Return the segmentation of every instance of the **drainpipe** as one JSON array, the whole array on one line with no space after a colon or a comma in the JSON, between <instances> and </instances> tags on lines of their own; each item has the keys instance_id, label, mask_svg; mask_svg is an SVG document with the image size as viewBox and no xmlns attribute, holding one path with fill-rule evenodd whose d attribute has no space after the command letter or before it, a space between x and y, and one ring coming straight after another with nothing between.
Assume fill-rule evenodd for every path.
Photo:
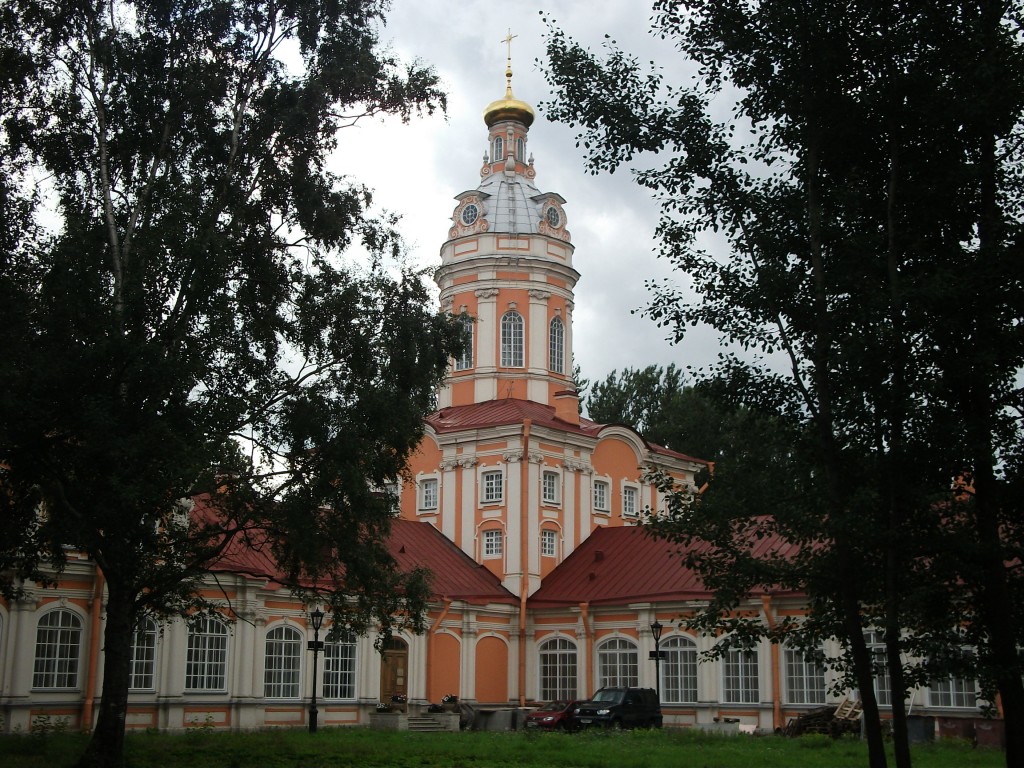
<instances>
[{"instance_id":1,"label":"drainpipe","mask_svg":"<svg viewBox=\"0 0 1024 768\"><path fill-rule=\"evenodd\" d=\"M427 660L426 670L427 686L427 698L430 699L431 690L432 672L434 661L434 643L435 635L442 623L448 615L452 602L450 598L443 598L444 606L440 614L431 627L428 637ZM461 688L459 694L461 697Z\"/></svg>"},{"instance_id":2,"label":"drainpipe","mask_svg":"<svg viewBox=\"0 0 1024 768\"><path fill-rule=\"evenodd\" d=\"M781 678L780 655L780 649L778 643L772 641L771 647L772 700L773 704L773 731L782 728L781 696L780 683ZM766 621L770 630L775 630L775 622L772 612L771 595L764 595L761 599Z\"/></svg>"},{"instance_id":3,"label":"drainpipe","mask_svg":"<svg viewBox=\"0 0 1024 768\"><path fill-rule=\"evenodd\" d=\"M585 664L586 668L585 677L585 698L589 699L593 691L592 679L594 638L589 618L589 602L581 602L579 606L581 613L581 619L583 624L585 637L585 651L586 655Z\"/></svg>"},{"instance_id":4,"label":"drainpipe","mask_svg":"<svg viewBox=\"0 0 1024 768\"><path fill-rule=\"evenodd\" d=\"M102 597L105 581L103 570L96 566L94 591L90 608L91 636L86 687L82 706L81 731L92 731L93 719L93 708L95 696L99 649L101 643L100 634L102 607Z\"/></svg>"},{"instance_id":5,"label":"drainpipe","mask_svg":"<svg viewBox=\"0 0 1024 768\"><path fill-rule=\"evenodd\" d=\"M518 681L520 707L526 707L525 687L526 681L526 629L527 601L529 586L528 568L529 542L528 530L529 516L529 442L532 423L532 419L524 419L522 440L523 452L521 463L520 526L520 567L521 571L520 588Z\"/></svg>"}]
</instances>

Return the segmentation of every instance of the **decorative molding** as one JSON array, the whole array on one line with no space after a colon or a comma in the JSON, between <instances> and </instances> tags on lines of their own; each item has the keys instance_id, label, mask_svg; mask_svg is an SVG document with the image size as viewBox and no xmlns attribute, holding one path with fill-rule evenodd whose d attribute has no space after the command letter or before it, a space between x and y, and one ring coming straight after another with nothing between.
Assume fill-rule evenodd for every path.
<instances>
[{"instance_id":1,"label":"decorative molding","mask_svg":"<svg viewBox=\"0 0 1024 768\"><path fill-rule=\"evenodd\" d=\"M476 297L482 299L488 299L496 297L499 293L499 289L495 288L482 288L478 289L474 292Z\"/></svg>"},{"instance_id":2,"label":"decorative molding","mask_svg":"<svg viewBox=\"0 0 1024 768\"><path fill-rule=\"evenodd\" d=\"M461 465L459 458L447 458L441 460L438 466L439 470L444 471L451 471Z\"/></svg>"},{"instance_id":3,"label":"decorative molding","mask_svg":"<svg viewBox=\"0 0 1024 768\"><path fill-rule=\"evenodd\" d=\"M566 459L563 463L564 468L569 471L578 472L588 474L594 474L594 467L589 462L573 459Z\"/></svg>"},{"instance_id":4,"label":"decorative molding","mask_svg":"<svg viewBox=\"0 0 1024 768\"><path fill-rule=\"evenodd\" d=\"M458 464L464 468L470 468L476 466L478 462L478 458L475 456L462 456L457 459Z\"/></svg>"},{"instance_id":5,"label":"decorative molding","mask_svg":"<svg viewBox=\"0 0 1024 768\"><path fill-rule=\"evenodd\" d=\"M529 462L539 464L543 463L544 459L544 455L539 452L530 452L528 455Z\"/></svg>"},{"instance_id":6,"label":"decorative molding","mask_svg":"<svg viewBox=\"0 0 1024 768\"><path fill-rule=\"evenodd\" d=\"M521 461L523 457L523 450L511 450L505 452L502 456L505 461L510 463L517 462Z\"/></svg>"},{"instance_id":7,"label":"decorative molding","mask_svg":"<svg viewBox=\"0 0 1024 768\"><path fill-rule=\"evenodd\" d=\"M531 289L527 292L531 299L541 301L545 301L549 299L552 295L550 291L546 291L538 289Z\"/></svg>"}]
</instances>

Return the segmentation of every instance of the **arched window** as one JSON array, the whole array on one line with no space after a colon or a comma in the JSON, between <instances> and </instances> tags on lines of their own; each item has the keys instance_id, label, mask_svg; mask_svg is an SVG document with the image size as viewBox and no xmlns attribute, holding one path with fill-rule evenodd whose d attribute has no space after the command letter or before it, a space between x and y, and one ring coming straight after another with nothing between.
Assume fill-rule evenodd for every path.
<instances>
[{"instance_id":1,"label":"arched window","mask_svg":"<svg viewBox=\"0 0 1024 768\"><path fill-rule=\"evenodd\" d=\"M565 355L564 346L564 325L559 317L555 316L551 321L549 325L549 369L555 373L564 373L564 359Z\"/></svg>"},{"instance_id":2,"label":"arched window","mask_svg":"<svg viewBox=\"0 0 1024 768\"><path fill-rule=\"evenodd\" d=\"M501 367L522 367L524 363L524 322L522 316L517 312L513 310L504 314L501 320Z\"/></svg>"},{"instance_id":3,"label":"arched window","mask_svg":"<svg viewBox=\"0 0 1024 768\"><path fill-rule=\"evenodd\" d=\"M823 658L821 654L809 653L800 648L785 646L784 656L787 702L791 704L825 704L826 691Z\"/></svg>"},{"instance_id":4,"label":"arched window","mask_svg":"<svg viewBox=\"0 0 1024 768\"><path fill-rule=\"evenodd\" d=\"M740 704L759 703L758 658L756 650L747 650L734 648L725 652L722 658L722 701L726 703Z\"/></svg>"},{"instance_id":5,"label":"arched window","mask_svg":"<svg viewBox=\"0 0 1024 768\"><path fill-rule=\"evenodd\" d=\"M599 687L613 686L634 687L638 685L638 656L636 644L622 638L614 638L601 645L598 650L597 655L599 671Z\"/></svg>"},{"instance_id":6,"label":"arched window","mask_svg":"<svg viewBox=\"0 0 1024 768\"><path fill-rule=\"evenodd\" d=\"M662 682L661 687L663 702L668 703L695 703L697 699L697 649L694 640L684 636L672 636L659 645L665 656L661 663Z\"/></svg>"},{"instance_id":7,"label":"arched window","mask_svg":"<svg viewBox=\"0 0 1024 768\"><path fill-rule=\"evenodd\" d=\"M129 689L151 690L155 688L155 668L157 629L156 623L150 619L144 618L133 633L132 639L129 684Z\"/></svg>"},{"instance_id":8,"label":"arched window","mask_svg":"<svg viewBox=\"0 0 1024 768\"><path fill-rule=\"evenodd\" d=\"M461 355L455 360L455 370L460 371L472 368L473 362L474 322L468 315L461 315L460 320L464 329L463 331L466 344Z\"/></svg>"},{"instance_id":9,"label":"arched window","mask_svg":"<svg viewBox=\"0 0 1024 768\"><path fill-rule=\"evenodd\" d=\"M573 699L577 698L577 650L574 643L564 638L554 638L543 643L539 649L540 681L540 698L544 700Z\"/></svg>"},{"instance_id":10,"label":"arched window","mask_svg":"<svg viewBox=\"0 0 1024 768\"><path fill-rule=\"evenodd\" d=\"M500 137L495 137L493 141L493 149L492 162L496 162L504 159L504 140Z\"/></svg>"},{"instance_id":11,"label":"arched window","mask_svg":"<svg viewBox=\"0 0 1024 768\"><path fill-rule=\"evenodd\" d=\"M33 688L77 688L82 626L81 619L74 613L68 610L58 609L46 613L38 620L33 675Z\"/></svg>"},{"instance_id":12,"label":"arched window","mask_svg":"<svg viewBox=\"0 0 1024 768\"><path fill-rule=\"evenodd\" d=\"M223 622L210 616L200 615L189 622L187 649L185 690L208 690L221 691L226 689L227 650L228 631Z\"/></svg>"},{"instance_id":13,"label":"arched window","mask_svg":"<svg viewBox=\"0 0 1024 768\"><path fill-rule=\"evenodd\" d=\"M354 635L345 634L336 642L324 644L324 664L323 695L324 699L356 699L356 645Z\"/></svg>"},{"instance_id":14,"label":"arched window","mask_svg":"<svg viewBox=\"0 0 1024 768\"><path fill-rule=\"evenodd\" d=\"M301 633L295 628L287 625L276 627L267 633L265 647L265 663L264 696L268 698L300 698L300 667L302 643Z\"/></svg>"},{"instance_id":15,"label":"arched window","mask_svg":"<svg viewBox=\"0 0 1024 768\"><path fill-rule=\"evenodd\" d=\"M526 162L525 155L525 140L521 137L516 140L516 157L519 162L524 163Z\"/></svg>"}]
</instances>

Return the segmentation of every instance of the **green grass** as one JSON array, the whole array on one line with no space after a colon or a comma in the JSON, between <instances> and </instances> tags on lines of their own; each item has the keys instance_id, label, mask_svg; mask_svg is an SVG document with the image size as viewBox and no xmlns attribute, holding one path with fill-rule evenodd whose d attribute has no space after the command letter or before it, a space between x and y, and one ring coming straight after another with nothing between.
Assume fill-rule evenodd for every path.
<instances>
[{"instance_id":1,"label":"green grass","mask_svg":"<svg viewBox=\"0 0 1024 768\"><path fill-rule=\"evenodd\" d=\"M129 735L126 753L127 768L373 768L680 768L837 768L865 766L867 762L864 742L850 739L835 741L818 735L800 738L707 735L694 731L672 729L615 733L594 732L572 735L522 732L502 733L479 732L428 734L371 731L364 729L324 729L314 736L303 731L285 730L244 733L195 732L179 735L150 733ZM55 733L44 736L0 736L0 764L5 768L61 768L72 765L87 741L84 735ZM1003 753L951 741L913 747L914 768L993 768L1004 765Z\"/></svg>"}]
</instances>

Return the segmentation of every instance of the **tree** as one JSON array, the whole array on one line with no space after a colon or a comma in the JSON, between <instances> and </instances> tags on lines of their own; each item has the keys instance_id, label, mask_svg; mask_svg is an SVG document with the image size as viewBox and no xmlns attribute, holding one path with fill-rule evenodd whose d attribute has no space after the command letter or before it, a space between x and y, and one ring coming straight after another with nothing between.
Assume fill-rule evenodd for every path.
<instances>
[{"instance_id":1,"label":"tree","mask_svg":"<svg viewBox=\"0 0 1024 768\"><path fill-rule=\"evenodd\" d=\"M661 252L693 280L699 296L694 300L668 286L656 286L650 314L680 337L693 322L711 323L726 343L786 356L789 373L731 354L713 372L720 385L748 407L767 410L787 425L796 505L768 505L747 494L748 508L719 506L718 530L701 528L715 495L680 504L676 535L715 541L706 575L721 575L723 594L739 594L746 585L799 582L809 595L811 625L843 638L864 701L872 765L885 765L872 686L874 666L862 633L871 624L883 628L893 691L897 764L909 765L902 699L909 682L899 661L904 647L937 649L926 638L948 637L914 607L917 595L937 596L922 574L952 554L962 567L945 585L942 604L958 611L932 611L929 620L971 619L982 656L994 658L1010 739L1008 765L1024 755L1019 665L1010 640L1021 628L1012 608L1000 627L995 608L1006 603L1014 543L1005 539L1013 509L990 495L989 512L967 512L976 522L978 548L949 548L956 522L960 503L951 479L980 472L990 479L1001 455L1018 455L1021 424L1005 407L1022 357L1018 338L1022 277L1012 258L1021 205L1011 186L1019 158L1012 140L1023 108L1020 41L1012 31L1018 4L875 3L655 3L655 33L673 39L699 69L695 88L672 85L611 45L602 61L552 28L548 40L553 117L580 127L591 171L611 170L655 152L661 166L637 172L637 181L661 199ZM773 532L799 547L795 561L766 563L764 572L743 571L750 538ZM727 82L739 90L735 128L712 121L710 103ZM728 242L729 257L719 260L700 249L697 237L710 228ZM972 454L955 430L971 419ZM980 375L962 365L964 345L970 346ZM739 502L750 477L737 476L732 495ZM972 592L965 602L962 575Z\"/></svg>"},{"instance_id":2,"label":"tree","mask_svg":"<svg viewBox=\"0 0 1024 768\"><path fill-rule=\"evenodd\" d=\"M394 503L384 489L401 474L452 355L460 351L463 331L452 318L430 313L422 276L400 266L401 246L390 218L368 219L369 191L327 169L341 128L372 115L431 113L446 103L431 69L402 65L378 46L375 29L386 3L195 0L172 2L16 0L0 9L1 115L0 187L5 248L0 263L0 318L5 328L0 355L0 479L3 506L0 568L9 594L27 579L46 580L61 570L67 547L86 553L101 571L107 591L102 700L83 766L121 764L132 631L143 616L187 615L210 607L194 590L211 561L233 544L268 547L292 584L328 601L336 623L357 631L404 622L420 627L426 590L424 573L401 574L384 546ZM345 265L341 253L357 243L370 255L365 269ZM200 502L192 516L180 514L189 498Z\"/></svg>"}]
</instances>

